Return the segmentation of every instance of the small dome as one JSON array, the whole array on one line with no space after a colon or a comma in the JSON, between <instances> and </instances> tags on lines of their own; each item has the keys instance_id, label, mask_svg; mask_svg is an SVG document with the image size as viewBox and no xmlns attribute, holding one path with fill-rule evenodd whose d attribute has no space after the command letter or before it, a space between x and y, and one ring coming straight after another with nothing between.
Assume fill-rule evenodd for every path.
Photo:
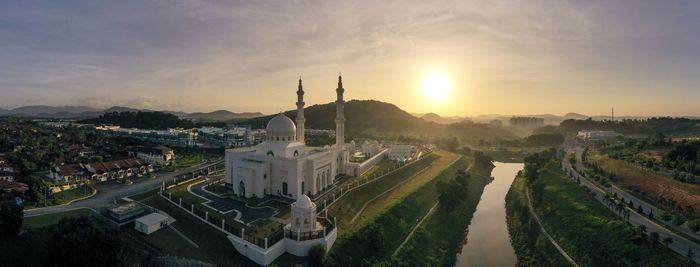
<instances>
[{"instance_id":1,"label":"small dome","mask_svg":"<svg viewBox=\"0 0 700 267\"><path fill-rule=\"evenodd\" d=\"M294 136L296 132L296 127L293 121L288 117L284 114L280 113L269 121L267 125L266 130L267 135L272 136L281 136L285 137L290 136Z\"/></svg>"},{"instance_id":2,"label":"small dome","mask_svg":"<svg viewBox=\"0 0 700 267\"><path fill-rule=\"evenodd\" d=\"M296 206L300 208L310 208L312 205L311 199L307 196L305 194L301 194L297 199L296 202Z\"/></svg>"}]
</instances>

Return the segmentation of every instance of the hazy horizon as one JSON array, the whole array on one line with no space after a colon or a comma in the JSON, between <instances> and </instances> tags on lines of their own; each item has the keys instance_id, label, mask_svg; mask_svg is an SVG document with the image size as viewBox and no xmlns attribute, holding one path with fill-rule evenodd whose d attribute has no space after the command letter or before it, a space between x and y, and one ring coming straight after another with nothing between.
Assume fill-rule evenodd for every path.
<instances>
[{"instance_id":1,"label":"hazy horizon","mask_svg":"<svg viewBox=\"0 0 700 267\"><path fill-rule=\"evenodd\" d=\"M298 1L294 2L162 1L139 3L78 1L69 3L50 1L19 1L5 4L0 14L0 107L7 108L30 105L82 105L102 108L116 106L192 112L224 109L236 112L262 112L266 114L293 109L298 75L303 77L307 106L334 101L337 73L342 70L347 99L375 99L394 104L411 113L434 112L443 116L476 116L482 114L563 114L573 112L589 115L609 115L611 106L622 116L700 116L699 98L700 40L700 3L687 1L680 4L661 2L640 3L635 1L591 2L498 1L494 2L429 2ZM449 83L450 90L431 100L420 85L430 73L440 73Z\"/></svg>"}]
</instances>

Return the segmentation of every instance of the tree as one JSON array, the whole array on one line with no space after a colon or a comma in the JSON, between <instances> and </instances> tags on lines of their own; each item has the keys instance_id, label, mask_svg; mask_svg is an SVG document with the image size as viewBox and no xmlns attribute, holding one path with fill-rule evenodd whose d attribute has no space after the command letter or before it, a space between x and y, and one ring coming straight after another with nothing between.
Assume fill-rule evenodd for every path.
<instances>
[{"instance_id":1,"label":"tree","mask_svg":"<svg viewBox=\"0 0 700 267\"><path fill-rule=\"evenodd\" d=\"M654 219L653 210L650 209L650 211L648 215L649 218L653 220Z\"/></svg>"},{"instance_id":2,"label":"tree","mask_svg":"<svg viewBox=\"0 0 700 267\"><path fill-rule=\"evenodd\" d=\"M673 243L673 239L670 237L665 237L662 241L663 244L667 247L668 247Z\"/></svg>"},{"instance_id":3,"label":"tree","mask_svg":"<svg viewBox=\"0 0 700 267\"><path fill-rule=\"evenodd\" d=\"M119 255L123 247L122 243L115 237L119 234L109 229L103 229L94 224L92 220L86 217L78 217L80 218L63 219L53 228L48 242L49 256L54 266L122 266Z\"/></svg>"},{"instance_id":4,"label":"tree","mask_svg":"<svg viewBox=\"0 0 700 267\"><path fill-rule=\"evenodd\" d=\"M23 205L15 200L16 194L5 192L0 197L0 240L11 241L15 241L19 235L22 226L24 213L23 210Z\"/></svg>"},{"instance_id":5,"label":"tree","mask_svg":"<svg viewBox=\"0 0 700 267\"><path fill-rule=\"evenodd\" d=\"M316 245L316 246L311 247L308 253L308 255L311 266L323 266L323 259L325 255L325 251L324 247L320 245Z\"/></svg>"},{"instance_id":6,"label":"tree","mask_svg":"<svg viewBox=\"0 0 700 267\"><path fill-rule=\"evenodd\" d=\"M649 237L650 241L654 242L658 242L660 238L659 234L656 232L651 232L649 235Z\"/></svg>"}]
</instances>

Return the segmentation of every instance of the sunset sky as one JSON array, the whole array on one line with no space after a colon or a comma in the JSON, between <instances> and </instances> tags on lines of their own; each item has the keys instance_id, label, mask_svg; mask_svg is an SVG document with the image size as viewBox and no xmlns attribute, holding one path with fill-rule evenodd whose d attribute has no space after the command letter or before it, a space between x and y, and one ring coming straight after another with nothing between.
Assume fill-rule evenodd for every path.
<instances>
[{"instance_id":1,"label":"sunset sky","mask_svg":"<svg viewBox=\"0 0 700 267\"><path fill-rule=\"evenodd\" d=\"M410 112L436 112L442 115L528 114L577 112L592 115L607 114L613 105L619 115L700 115L700 1L364 1L163 1L140 1L5 1L0 8L0 107L9 108L26 105L83 105L101 107L119 105L143 108L194 111L211 111L217 109L271 113L294 108L296 84L299 74L304 79L307 105L332 102L338 71L343 73L347 99L374 99L393 103ZM425 77L435 73L447 78L450 87L445 97L429 97L423 87Z\"/></svg>"}]
</instances>

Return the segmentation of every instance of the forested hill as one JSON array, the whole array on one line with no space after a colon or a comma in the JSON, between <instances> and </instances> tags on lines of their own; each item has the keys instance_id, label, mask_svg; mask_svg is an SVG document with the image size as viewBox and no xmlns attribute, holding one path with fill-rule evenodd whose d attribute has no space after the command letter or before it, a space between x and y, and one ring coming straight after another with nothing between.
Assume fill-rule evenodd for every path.
<instances>
[{"instance_id":1,"label":"forested hill","mask_svg":"<svg viewBox=\"0 0 700 267\"><path fill-rule=\"evenodd\" d=\"M86 119L78 121L78 123L102 125L116 125L125 128L157 129L180 128L190 128L200 126L205 124L199 123L195 123L189 120L177 118L179 117L170 113L158 112L144 112L140 111L136 112L127 112L108 112L96 118ZM226 125L220 122L221 126Z\"/></svg>"},{"instance_id":2,"label":"forested hill","mask_svg":"<svg viewBox=\"0 0 700 267\"><path fill-rule=\"evenodd\" d=\"M390 131L394 132L412 130L429 129L432 127L439 127L438 124L415 117L392 104L373 100L352 100L345 103L346 129L350 130L355 129L373 129L379 131ZM305 109L306 124L305 125L307 129L335 129L336 104L332 103L310 106ZM267 123L274 115L252 118L243 123L252 125L255 128L264 128ZM291 110L283 113L294 120L296 117L296 110Z\"/></svg>"},{"instance_id":3,"label":"forested hill","mask_svg":"<svg viewBox=\"0 0 700 267\"><path fill-rule=\"evenodd\" d=\"M658 117L654 118L634 120L630 119L611 121L598 121L589 119L585 120L577 120L571 119L561 122L560 129L566 132L575 133L581 130L608 130L628 134L654 134L658 133L671 134L687 134L700 132L699 126L700 120L689 119L685 118Z\"/></svg>"}]
</instances>

